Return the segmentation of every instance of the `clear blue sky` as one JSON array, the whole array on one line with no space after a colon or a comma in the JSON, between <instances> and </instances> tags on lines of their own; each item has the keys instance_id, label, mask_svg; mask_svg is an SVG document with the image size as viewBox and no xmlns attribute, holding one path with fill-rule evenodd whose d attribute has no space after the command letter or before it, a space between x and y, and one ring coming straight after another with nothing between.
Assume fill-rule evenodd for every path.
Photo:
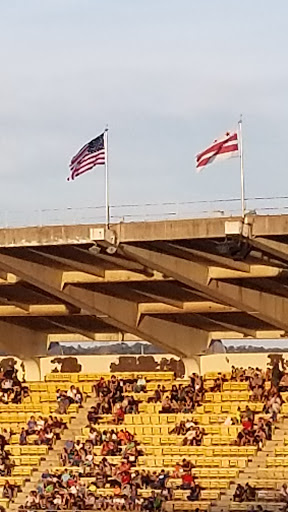
<instances>
[{"instance_id":1,"label":"clear blue sky","mask_svg":"<svg viewBox=\"0 0 288 512\"><path fill-rule=\"evenodd\" d=\"M194 156L215 138L236 125L239 113L244 115L245 163L248 195L288 195L287 147L288 143L288 74L287 60L288 34L287 28L288 0L279 0L274 4L267 0L243 0L236 2L224 0L51 0L1 0L0 5L0 136L1 210L94 205L103 205L103 170L99 168L72 183L66 183L69 159L82 144L99 133L108 122L110 127L111 202L115 204L226 198L239 195L238 161L234 160L213 166L199 176L195 174Z\"/></svg>"}]
</instances>

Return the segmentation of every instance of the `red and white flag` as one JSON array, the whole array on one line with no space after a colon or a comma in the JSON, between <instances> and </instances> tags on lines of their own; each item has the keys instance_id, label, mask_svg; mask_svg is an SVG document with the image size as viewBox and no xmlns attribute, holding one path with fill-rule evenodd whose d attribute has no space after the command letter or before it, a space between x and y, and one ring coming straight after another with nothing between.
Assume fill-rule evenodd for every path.
<instances>
[{"instance_id":1,"label":"red and white flag","mask_svg":"<svg viewBox=\"0 0 288 512\"><path fill-rule=\"evenodd\" d=\"M237 131L232 133L227 132L223 138L216 140L206 149L200 153L196 155L196 170L199 172L208 165L212 164L216 161L230 158L240 156L239 151L239 146L238 135Z\"/></svg>"}]
</instances>

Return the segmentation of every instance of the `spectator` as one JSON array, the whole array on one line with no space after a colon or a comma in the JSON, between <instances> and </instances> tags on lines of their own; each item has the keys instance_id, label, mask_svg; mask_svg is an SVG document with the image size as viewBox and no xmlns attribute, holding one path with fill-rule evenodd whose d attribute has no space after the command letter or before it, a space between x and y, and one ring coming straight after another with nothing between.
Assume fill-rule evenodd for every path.
<instances>
[{"instance_id":1,"label":"spectator","mask_svg":"<svg viewBox=\"0 0 288 512\"><path fill-rule=\"evenodd\" d=\"M244 488L241 484L237 484L233 497L233 501L235 502L239 502L240 503L244 501Z\"/></svg>"},{"instance_id":2,"label":"spectator","mask_svg":"<svg viewBox=\"0 0 288 512\"><path fill-rule=\"evenodd\" d=\"M19 438L19 444L22 445L26 445L27 443L27 436L26 431L24 427L22 427L21 430Z\"/></svg>"},{"instance_id":3,"label":"spectator","mask_svg":"<svg viewBox=\"0 0 288 512\"><path fill-rule=\"evenodd\" d=\"M135 388L135 392L145 392L146 390L146 382L145 378L141 375L139 375L138 378Z\"/></svg>"},{"instance_id":4,"label":"spectator","mask_svg":"<svg viewBox=\"0 0 288 512\"><path fill-rule=\"evenodd\" d=\"M201 492L201 489L199 485L192 482L189 495L187 497L188 500L191 501L199 501Z\"/></svg>"},{"instance_id":5,"label":"spectator","mask_svg":"<svg viewBox=\"0 0 288 512\"><path fill-rule=\"evenodd\" d=\"M281 501L286 502L284 503L288 503L288 490L287 485L288 484L284 483L281 488L280 491L280 497Z\"/></svg>"}]
</instances>

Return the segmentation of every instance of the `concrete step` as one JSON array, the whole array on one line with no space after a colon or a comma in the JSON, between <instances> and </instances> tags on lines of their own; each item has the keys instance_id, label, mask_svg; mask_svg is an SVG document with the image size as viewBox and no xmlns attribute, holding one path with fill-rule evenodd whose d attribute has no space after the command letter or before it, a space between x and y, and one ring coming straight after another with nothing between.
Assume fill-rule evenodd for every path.
<instances>
[{"instance_id":1,"label":"concrete step","mask_svg":"<svg viewBox=\"0 0 288 512\"><path fill-rule=\"evenodd\" d=\"M229 510L229 506L233 499L233 495L237 484L240 483L244 486L247 481L255 477L255 472L257 468L266 468L266 461L267 457L272 456L275 452L275 448L284 446L284 438L288 436L288 419L285 418L283 423L278 423L271 441L267 441L262 450L257 453L253 458L249 458L247 466L242 470L240 471L238 479L230 485L229 489L223 492L219 500L211 506L211 512L225 512Z\"/></svg>"},{"instance_id":2,"label":"concrete step","mask_svg":"<svg viewBox=\"0 0 288 512\"><path fill-rule=\"evenodd\" d=\"M13 511L18 511L19 507L19 504L17 503L10 503L9 506L9 512L10 510Z\"/></svg>"},{"instance_id":3,"label":"concrete step","mask_svg":"<svg viewBox=\"0 0 288 512\"><path fill-rule=\"evenodd\" d=\"M41 479L41 476L44 471L60 465L60 454L67 440L74 440L76 436L81 435L83 427L87 425L87 414L91 406L95 404L95 399L90 397L89 397L82 408L79 410L78 414L73 417L67 428L63 433L60 440L55 443L53 450L49 451L47 456L34 471L29 481L28 480L23 488L23 492L19 493L14 503L9 505L9 510L18 511L19 505L24 504L30 491L36 488L38 483Z\"/></svg>"}]
</instances>

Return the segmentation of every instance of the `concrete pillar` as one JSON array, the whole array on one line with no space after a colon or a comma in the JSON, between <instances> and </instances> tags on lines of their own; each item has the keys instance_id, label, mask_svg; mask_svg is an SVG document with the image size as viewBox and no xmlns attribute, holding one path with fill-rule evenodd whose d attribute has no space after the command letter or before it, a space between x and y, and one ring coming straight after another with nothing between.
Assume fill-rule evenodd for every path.
<instances>
[{"instance_id":1,"label":"concrete pillar","mask_svg":"<svg viewBox=\"0 0 288 512\"><path fill-rule=\"evenodd\" d=\"M182 359L185 366L185 378L186 378L190 377L192 373L195 373L200 374L200 361L199 363L200 357L198 356L193 356L195 357L184 358Z\"/></svg>"},{"instance_id":2,"label":"concrete pillar","mask_svg":"<svg viewBox=\"0 0 288 512\"><path fill-rule=\"evenodd\" d=\"M1 320L0 323L0 349L10 355L19 357L21 359L32 358L39 356L45 356L47 353L47 334L11 323Z\"/></svg>"},{"instance_id":3,"label":"concrete pillar","mask_svg":"<svg viewBox=\"0 0 288 512\"><path fill-rule=\"evenodd\" d=\"M41 381L40 362L40 358L32 358L30 359L23 359L22 362L24 367L25 377L26 381Z\"/></svg>"}]
</instances>

